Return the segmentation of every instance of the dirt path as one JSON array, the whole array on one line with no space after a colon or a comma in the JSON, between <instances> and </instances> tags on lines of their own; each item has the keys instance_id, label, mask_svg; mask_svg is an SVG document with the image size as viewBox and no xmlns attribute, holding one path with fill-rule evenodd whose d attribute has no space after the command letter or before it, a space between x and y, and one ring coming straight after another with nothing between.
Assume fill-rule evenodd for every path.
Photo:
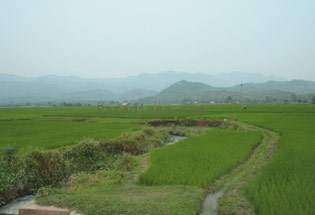
<instances>
[{"instance_id":1,"label":"dirt path","mask_svg":"<svg viewBox=\"0 0 315 215\"><path fill-rule=\"evenodd\" d=\"M241 122L231 121L231 123L239 126L239 128L246 130L254 130L259 131L263 133L263 138L260 143L253 151L251 155L245 163L241 165L236 168L230 173L220 178L213 183L209 188L210 193L219 191L220 190L224 192L223 196L219 200L219 205L217 209L217 214L249 215L255 214L255 210L249 201L246 195L246 184L248 184L267 162L271 160L272 156L276 150L275 144L279 138L279 134L275 132L269 130L254 126L246 124Z\"/></svg>"},{"instance_id":2,"label":"dirt path","mask_svg":"<svg viewBox=\"0 0 315 215\"><path fill-rule=\"evenodd\" d=\"M134 180L135 181L137 181L139 177L140 174L144 172L148 169L148 156L144 157L141 159L141 171L139 171L136 175L135 173Z\"/></svg>"}]
</instances>

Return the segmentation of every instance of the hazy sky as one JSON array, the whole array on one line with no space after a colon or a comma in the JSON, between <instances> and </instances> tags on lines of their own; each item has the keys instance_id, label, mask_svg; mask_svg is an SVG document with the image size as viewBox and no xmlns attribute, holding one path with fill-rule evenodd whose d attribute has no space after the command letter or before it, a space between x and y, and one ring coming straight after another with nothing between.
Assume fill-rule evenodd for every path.
<instances>
[{"instance_id":1,"label":"hazy sky","mask_svg":"<svg viewBox=\"0 0 315 215\"><path fill-rule=\"evenodd\" d=\"M236 71L269 75L283 76L290 79L294 78L315 80L315 0L309 0L18 0L0 0L0 73L16 74L27 76L36 76L48 74L67 75L74 75L84 77L117 77L147 73L156 73L170 70L177 71L184 71L193 73L200 72L211 74Z\"/></svg>"}]
</instances>

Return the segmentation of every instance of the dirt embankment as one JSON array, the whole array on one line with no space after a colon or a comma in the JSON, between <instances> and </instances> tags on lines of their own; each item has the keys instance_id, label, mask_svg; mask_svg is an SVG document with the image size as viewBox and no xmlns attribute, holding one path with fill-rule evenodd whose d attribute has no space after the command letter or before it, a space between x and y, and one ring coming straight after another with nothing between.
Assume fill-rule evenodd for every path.
<instances>
[{"instance_id":1,"label":"dirt embankment","mask_svg":"<svg viewBox=\"0 0 315 215\"><path fill-rule=\"evenodd\" d=\"M215 120L208 121L208 120L189 119L184 119L186 120L156 120L148 122L148 125L156 127L157 126L169 126L173 125L184 126L195 126L212 127L218 127L222 125L223 125L223 121Z\"/></svg>"}]
</instances>

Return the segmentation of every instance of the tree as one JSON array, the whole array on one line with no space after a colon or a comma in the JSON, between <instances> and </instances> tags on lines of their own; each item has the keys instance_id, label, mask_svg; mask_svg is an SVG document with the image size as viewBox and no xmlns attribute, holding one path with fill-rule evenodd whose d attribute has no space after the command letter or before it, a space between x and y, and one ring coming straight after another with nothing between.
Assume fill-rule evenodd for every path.
<instances>
[{"instance_id":1,"label":"tree","mask_svg":"<svg viewBox=\"0 0 315 215\"><path fill-rule=\"evenodd\" d=\"M315 104L315 94L313 94L312 99L312 104Z\"/></svg>"},{"instance_id":2,"label":"tree","mask_svg":"<svg viewBox=\"0 0 315 215\"><path fill-rule=\"evenodd\" d=\"M232 96L228 96L225 98L225 102L228 103L232 103L233 101L233 100Z\"/></svg>"}]
</instances>

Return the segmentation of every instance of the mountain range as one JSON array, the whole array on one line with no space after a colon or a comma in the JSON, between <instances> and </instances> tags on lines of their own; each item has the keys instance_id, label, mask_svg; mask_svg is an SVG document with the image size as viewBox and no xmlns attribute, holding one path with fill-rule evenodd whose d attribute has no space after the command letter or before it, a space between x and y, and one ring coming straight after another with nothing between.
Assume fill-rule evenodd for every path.
<instances>
[{"instance_id":1,"label":"mountain range","mask_svg":"<svg viewBox=\"0 0 315 215\"><path fill-rule=\"evenodd\" d=\"M213 91L217 94L221 93L221 97L230 95L236 97L239 92L239 86L242 81L244 83L244 91L248 89L248 96L256 96L260 93L262 97L268 95L265 89L277 91L282 91L287 94L290 93L305 94L314 93L314 82L309 82L300 80L292 81L286 81L282 78L272 76L268 77L258 74L250 74L237 72L229 73L220 73L215 75L211 75L200 73L193 74L185 72L173 72L171 71L154 74L143 74L121 78L90 79L71 76L65 76L47 75L34 78L5 74L0 74L0 104L16 104L28 102L75 102L108 101L112 100L117 101L122 101L126 100L131 101L143 101L140 99L149 98L143 102L150 103L149 100L159 103L162 97L167 98L171 98L171 93L167 91L172 89L174 83L180 83L184 80L191 82L200 83L187 86L181 88L182 93L177 100L187 98L195 98L188 91L199 93L199 97L205 92ZM205 98L210 98L207 93ZM249 95L254 92L255 95Z\"/></svg>"}]
</instances>

